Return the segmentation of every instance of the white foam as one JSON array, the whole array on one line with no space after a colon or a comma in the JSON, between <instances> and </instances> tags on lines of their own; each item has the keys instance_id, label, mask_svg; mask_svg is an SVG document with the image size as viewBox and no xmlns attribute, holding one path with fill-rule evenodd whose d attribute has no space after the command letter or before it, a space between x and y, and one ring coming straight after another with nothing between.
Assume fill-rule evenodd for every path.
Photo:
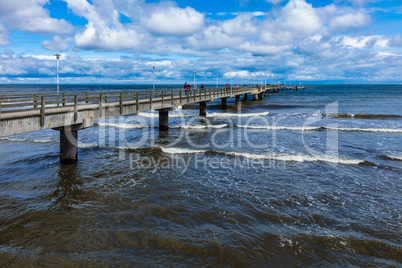
<instances>
[{"instance_id":1,"label":"white foam","mask_svg":"<svg viewBox=\"0 0 402 268\"><path fill-rule=\"evenodd\" d=\"M393 133L402 133L402 129L394 129L376 128L341 128L325 127L325 128L330 130L345 131L353 131L370 132L376 132Z\"/></svg>"},{"instance_id":2,"label":"white foam","mask_svg":"<svg viewBox=\"0 0 402 268\"><path fill-rule=\"evenodd\" d=\"M264 116L269 114L269 112L263 112L259 113L237 113L239 114L233 113L215 113L207 114L207 117L251 117L260 116Z\"/></svg>"},{"instance_id":3,"label":"white foam","mask_svg":"<svg viewBox=\"0 0 402 268\"><path fill-rule=\"evenodd\" d=\"M81 148L89 149L90 148L99 148L99 145L94 143L78 143L78 147Z\"/></svg>"},{"instance_id":4,"label":"white foam","mask_svg":"<svg viewBox=\"0 0 402 268\"><path fill-rule=\"evenodd\" d=\"M23 139L19 139L3 137L4 138L0 138L0 140L4 140L16 142L27 142L44 143L49 143L54 141L52 140L37 140Z\"/></svg>"},{"instance_id":5,"label":"white foam","mask_svg":"<svg viewBox=\"0 0 402 268\"><path fill-rule=\"evenodd\" d=\"M181 117L179 118L186 117L191 117L196 116L195 114L181 113L169 113L169 117ZM159 113L143 113L141 112L137 114L142 117L149 117L147 118L159 117Z\"/></svg>"},{"instance_id":6,"label":"white foam","mask_svg":"<svg viewBox=\"0 0 402 268\"><path fill-rule=\"evenodd\" d=\"M274 160L282 161L303 162L326 162L339 164L352 165L357 165L365 162L364 160L354 159L338 158L334 158L318 156L299 155L281 154L256 154L237 152L217 152L217 155L221 153L227 155L235 157L239 156L255 160L269 159ZM209 151L205 150L185 149L179 148L161 148L163 152L171 154L190 154L205 153Z\"/></svg>"},{"instance_id":7,"label":"white foam","mask_svg":"<svg viewBox=\"0 0 402 268\"><path fill-rule=\"evenodd\" d=\"M402 156L396 156L384 155L388 158L394 160L402 161Z\"/></svg>"},{"instance_id":8,"label":"white foam","mask_svg":"<svg viewBox=\"0 0 402 268\"><path fill-rule=\"evenodd\" d=\"M170 128L190 129L196 129L194 130L203 129L220 129L225 128L229 126L228 124L223 124L219 125L187 125L171 126Z\"/></svg>"},{"instance_id":9,"label":"white foam","mask_svg":"<svg viewBox=\"0 0 402 268\"><path fill-rule=\"evenodd\" d=\"M293 126L295 127L289 126L260 126L254 125L256 126L250 125L238 125L236 126L240 128L251 129L256 129L275 130L291 130L304 131L319 130L323 127L317 126Z\"/></svg>"},{"instance_id":10,"label":"white foam","mask_svg":"<svg viewBox=\"0 0 402 268\"><path fill-rule=\"evenodd\" d=\"M189 154L204 153L207 151L205 150L193 150L189 149L175 148L165 148L163 147L161 148L164 153L173 154Z\"/></svg>"},{"instance_id":11,"label":"white foam","mask_svg":"<svg viewBox=\"0 0 402 268\"><path fill-rule=\"evenodd\" d=\"M146 128L150 128L149 127L148 125L140 124L133 124L123 123L119 124L111 123L98 122L97 125L102 126L108 126L117 128L126 129Z\"/></svg>"}]
</instances>

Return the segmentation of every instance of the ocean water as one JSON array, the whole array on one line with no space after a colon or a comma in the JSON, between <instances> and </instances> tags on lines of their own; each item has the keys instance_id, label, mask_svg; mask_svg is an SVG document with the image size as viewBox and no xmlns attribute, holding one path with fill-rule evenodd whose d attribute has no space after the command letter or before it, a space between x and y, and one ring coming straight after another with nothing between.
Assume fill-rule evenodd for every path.
<instances>
[{"instance_id":1,"label":"ocean water","mask_svg":"<svg viewBox=\"0 0 402 268\"><path fill-rule=\"evenodd\" d=\"M169 113L169 132L158 132L158 113L151 112L99 121L93 127L79 131L79 163L72 165L59 165L59 132L48 130L0 138L0 266L61 266L66 267L153 266L207 266L240 267L259 266L278 267L323 266L328 267L349 266L401 267L402 260L402 85L311 85L305 90L286 90L271 94L259 101L243 100L236 106L233 99L228 99L228 111L221 111L219 99L207 104L207 118L198 117L198 105L187 105ZM61 87L62 91L145 90L149 85L72 85ZM0 94L54 91L54 86L28 85L1 85ZM180 86L157 86L168 88Z\"/></svg>"}]
</instances>

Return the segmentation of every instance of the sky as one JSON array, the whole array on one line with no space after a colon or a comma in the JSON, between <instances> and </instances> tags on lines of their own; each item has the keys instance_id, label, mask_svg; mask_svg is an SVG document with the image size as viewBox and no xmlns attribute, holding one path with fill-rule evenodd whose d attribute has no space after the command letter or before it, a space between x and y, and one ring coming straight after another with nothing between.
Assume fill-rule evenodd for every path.
<instances>
[{"instance_id":1,"label":"sky","mask_svg":"<svg viewBox=\"0 0 402 268\"><path fill-rule=\"evenodd\" d=\"M185 82L192 82L208 84L232 82L242 84L263 81L270 83L283 83L390 84L402 84L402 0L396 0L237 0L233 1L219 0L156 1L134 0L0 0L0 84L56 84L56 52L61 53L60 64L60 84L152 84L154 79L156 84L181 84Z\"/></svg>"}]
</instances>

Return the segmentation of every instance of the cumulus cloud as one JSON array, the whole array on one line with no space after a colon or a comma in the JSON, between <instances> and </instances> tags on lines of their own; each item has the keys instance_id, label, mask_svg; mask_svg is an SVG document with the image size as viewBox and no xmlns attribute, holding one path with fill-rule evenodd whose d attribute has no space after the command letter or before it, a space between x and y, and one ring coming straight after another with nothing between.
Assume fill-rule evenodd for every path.
<instances>
[{"instance_id":1,"label":"cumulus cloud","mask_svg":"<svg viewBox=\"0 0 402 268\"><path fill-rule=\"evenodd\" d=\"M331 21L329 27L335 30L346 31L347 31L352 28L357 28L361 27L366 26L370 23L371 19L369 15L359 12L355 13L351 13L338 16L334 17Z\"/></svg>"},{"instance_id":2,"label":"cumulus cloud","mask_svg":"<svg viewBox=\"0 0 402 268\"><path fill-rule=\"evenodd\" d=\"M57 35L53 37L53 40L46 40L42 42L42 47L47 50L55 51L59 51L60 52L68 50L69 46L69 42L73 41L72 40L72 38L70 38L64 39Z\"/></svg>"},{"instance_id":3,"label":"cumulus cloud","mask_svg":"<svg viewBox=\"0 0 402 268\"><path fill-rule=\"evenodd\" d=\"M148 29L152 32L157 34L176 35L180 36L188 35L193 33L199 30L203 27L204 23L204 15L198 12L194 9L190 7L187 7L184 9L176 7L170 7L170 8L158 10L151 14L149 19L147 19L146 25Z\"/></svg>"},{"instance_id":4,"label":"cumulus cloud","mask_svg":"<svg viewBox=\"0 0 402 268\"><path fill-rule=\"evenodd\" d=\"M9 40L8 42L7 37L8 33L6 29L3 25L0 24L0 46L4 46L9 44Z\"/></svg>"},{"instance_id":5,"label":"cumulus cloud","mask_svg":"<svg viewBox=\"0 0 402 268\"><path fill-rule=\"evenodd\" d=\"M103 51L110 51L129 50L133 49L141 42L142 36L134 28L125 27L120 23L119 14L111 1L105 3L107 4L97 6L92 4L85 0L66 0L70 9L77 15L85 17L88 21L84 31L75 35L74 42L75 46L80 49L91 49Z\"/></svg>"},{"instance_id":6,"label":"cumulus cloud","mask_svg":"<svg viewBox=\"0 0 402 268\"><path fill-rule=\"evenodd\" d=\"M49 1L47 0L14 0L12 1L0 1L0 22L9 29L13 29L31 33L43 33L47 34L58 33L71 33L73 29L72 25L63 19L55 19L50 17L49 12L42 7Z\"/></svg>"}]
</instances>

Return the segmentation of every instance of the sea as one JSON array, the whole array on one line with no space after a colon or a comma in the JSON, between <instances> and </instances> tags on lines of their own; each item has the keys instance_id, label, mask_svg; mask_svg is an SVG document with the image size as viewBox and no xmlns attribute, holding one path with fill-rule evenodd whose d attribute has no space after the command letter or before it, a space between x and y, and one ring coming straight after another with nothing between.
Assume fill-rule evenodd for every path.
<instances>
[{"instance_id":1,"label":"sea","mask_svg":"<svg viewBox=\"0 0 402 268\"><path fill-rule=\"evenodd\" d=\"M307 267L402 267L402 85L307 85L307 89L287 90L265 95L263 100L253 100L251 93L236 106L234 98L228 100L227 110L222 112L220 99L207 103L207 117L200 117L198 104L180 106L169 112L169 132L158 131L158 113L154 111L96 121L94 126L78 132L78 164L66 165L59 164L59 132L52 129L0 138L0 267ZM153 85L61 85L60 92L139 90L151 89ZM0 85L0 94L55 92L55 85ZM156 85L157 90L176 88L181 85Z\"/></svg>"}]
</instances>

